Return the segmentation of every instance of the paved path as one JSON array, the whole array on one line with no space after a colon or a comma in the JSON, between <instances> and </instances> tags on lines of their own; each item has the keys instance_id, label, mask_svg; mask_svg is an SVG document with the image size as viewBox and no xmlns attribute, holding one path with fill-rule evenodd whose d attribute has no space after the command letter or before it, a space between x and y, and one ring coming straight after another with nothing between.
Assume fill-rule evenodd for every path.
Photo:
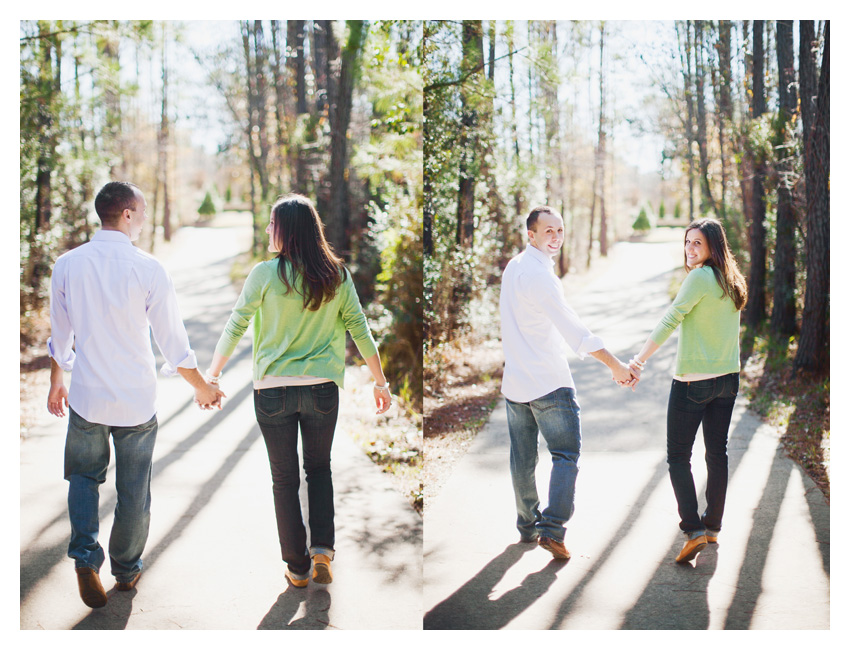
<instances>
[{"instance_id":1,"label":"paved path","mask_svg":"<svg viewBox=\"0 0 850 650\"><path fill-rule=\"evenodd\" d=\"M107 560L101 574L110 599L107 607L91 611L78 598L73 562L65 556L70 532L66 510L67 483L62 478L63 443L67 421L45 416L20 446L20 628L31 629L422 629L422 519L345 434L345 395L333 450L337 537L333 584L296 590L285 582L276 531L267 455L253 412L251 389L251 340L247 332L227 367L222 385L228 396L223 411L201 412L193 403L193 392L181 378L160 379L158 409L160 426L153 468L151 533L144 556L145 570L136 590L116 593ZM236 255L250 244L250 228L234 220L206 228L182 228L172 243L156 252L173 276L190 339L203 369L209 364L215 344L237 295L227 278ZM112 467L101 491L101 532L107 540L115 504L114 475Z\"/></svg>"},{"instance_id":2,"label":"paved path","mask_svg":"<svg viewBox=\"0 0 850 650\"><path fill-rule=\"evenodd\" d=\"M571 361L582 409L583 445L575 514L568 525L566 544L573 558L565 564L533 545L518 543L508 462L509 445L504 403L499 403L490 420L426 513L425 546L425 629L828 629L830 625L830 512L821 493L796 464L784 456L776 433L749 413L739 398L730 432L730 482L722 537L690 564L678 565L673 561L682 543L675 503L665 461L665 412L677 341L677 333L651 359L635 394L614 385L606 368L591 358ZM578 291L567 297L590 328L604 338L607 347L624 360L635 354L665 309L671 269L682 263L679 236L672 242L618 244L604 273ZM550 459L542 440L538 480L544 504ZM705 481L702 441L694 449L694 471L698 485Z\"/></svg>"}]
</instances>

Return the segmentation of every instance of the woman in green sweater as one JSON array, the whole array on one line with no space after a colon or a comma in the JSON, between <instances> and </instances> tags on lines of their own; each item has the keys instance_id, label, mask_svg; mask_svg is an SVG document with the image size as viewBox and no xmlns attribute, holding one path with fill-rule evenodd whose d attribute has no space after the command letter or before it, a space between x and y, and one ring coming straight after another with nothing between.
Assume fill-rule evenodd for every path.
<instances>
[{"instance_id":1,"label":"woman in green sweater","mask_svg":"<svg viewBox=\"0 0 850 650\"><path fill-rule=\"evenodd\" d=\"M739 344L740 314L747 300L746 283L729 248L723 226L715 219L700 219L687 226L684 242L685 267L688 273L675 299L636 357L629 364L637 377L648 359L667 339L677 327L681 326L677 354L676 368L668 403L667 424L667 462L681 520L679 525L687 539L675 562L690 562L709 543L716 542L724 510L728 473L727 438L739 382L740 361ZM690 460L697 431L701 422L706 452L707 480L706 492L707 508L700 517Z\"/></svg>"},{"instance_id":2,"label":"woman in green sweater","mask_svg":"<svg viewBox=\"0 0 850 650\"><path fill-rule=\"evenodd\" d=\"M374 380L374 398L379 415L390 409L391 397L375 344L366 321L350 274L325 239L323 224L313 204L304 196L293 194L278 200L272 208L268 227L269 251L277 253L277 258L257 264L250 273L216 348L206 379L217 384L223 368L253 318L253 375L255 412L267 449L271 468L276 519L286 578L296 587L307 587L311 568L314 583L331 583L335 541L333 491L330 456L339 403L339 388L343 387L346 331L350 333ZM300 427L308 494L310 539L308 548L299 499L299 462L296 444Z\"/></svg>"}]
</instances>

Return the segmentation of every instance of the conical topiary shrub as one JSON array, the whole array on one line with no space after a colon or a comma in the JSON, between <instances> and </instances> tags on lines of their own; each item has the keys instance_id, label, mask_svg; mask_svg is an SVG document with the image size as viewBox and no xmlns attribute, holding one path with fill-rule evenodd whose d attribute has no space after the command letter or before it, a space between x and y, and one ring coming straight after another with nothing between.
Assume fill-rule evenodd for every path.
<instances>
[{"instance_id":1,"label":"conical topiary shrub","mask_svg":"<svg viewBox=\"0 0 850 650\"><path fill-rule=\"evenodd\" d=\"M197 211L199 215L203 218L208 219L216 214L216 209L211 196L210 192L207 192L201 205Z\"/></svg>"},{"instance_id":2,"label":"conical topiary shrub","mask_svg":"<svg viewBox=\"0 0 850 650\"><path fill-rule=\"evenodd\" d=\"M650 230L651 226L645 210L646 209L642 208L641 209L638 216L634 222L632 226L633 230L637 232L642 233Z\"/></svg>"}]
</instances>

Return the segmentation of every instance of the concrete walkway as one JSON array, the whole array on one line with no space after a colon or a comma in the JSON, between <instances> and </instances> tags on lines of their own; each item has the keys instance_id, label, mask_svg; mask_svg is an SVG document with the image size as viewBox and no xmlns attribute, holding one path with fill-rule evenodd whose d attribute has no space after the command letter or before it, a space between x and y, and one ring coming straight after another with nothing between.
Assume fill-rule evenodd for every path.
<instances>
[{"instance_id":1,"label":"concrete walkway","mask_svg":"<svg viewBox=\"0 0 850 650\"><path fill-rule=\"evenodd\" d=\"M251 337L248 331L227 366L222 385L228 396L221 411L200 411L193 403L193 391L181 378L160 379L158 406L159 430L153 469L151 533L144 556L145 570L136 590L116 592L107 561L100 572L110 601L103 609L91 610L79 600L73 562L66 556L70 530L66 507L67 484L62 477L64 439L67 422L46 414L20 446L20 629L196 629L219 630L260 629L422 629L422 520L387 478L353 443L345 431L346 390L342 394L341 416L333 449L337 542L333 585L294 589L285 581L276 531L267 454L254 415L251 382ZM243 219L218 220L213 227L181 229L171 243L156 253L172 274L189 336L204 370L237 296L228 279L235 256L250 245L250 228ZM101 491L101 543L106 547L115 503L113 466ZM303 507L306 516L306 490L302 479Z\"/></svg>"},{"instance_id":2,"label":"concrete walkway","mask_svg":"<svg viewBox=\"0 0 850 650\"><path fill-rule=\"evenodd\" d=\"M569 562L557 561L535 545L519 543L508 463L509 443L503 401L427 511L425 535L425 629L644 629L830 629L830 511L820 491L797 465L783 455L776 432L749 413L739 396L730 431L730 478L724 526L717 545L711 545L690 564L678 565L673 561L683 541L665 460L666 405L677 343L677 333L652 358L635 393L615 386L606 367L589 357L583 361L570 358L582 410L583 446L574 517L569 523L565 542L573 557ZM679 233L669 241L618 244L604 273L575 293L568 290L568 299L587 325L624 361L637 352L667 306L670 270L683 263ZM542 439L537 479L543 505L551 462ZM702 442L698 438L692 464L700 493L705 479Z\"/></svg>"}]
</instances>

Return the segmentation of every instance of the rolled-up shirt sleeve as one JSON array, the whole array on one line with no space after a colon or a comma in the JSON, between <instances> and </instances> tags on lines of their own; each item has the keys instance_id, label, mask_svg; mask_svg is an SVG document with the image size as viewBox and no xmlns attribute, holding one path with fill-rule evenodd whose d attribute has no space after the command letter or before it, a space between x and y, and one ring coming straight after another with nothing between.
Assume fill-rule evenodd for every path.
<instances>
[{"instance_id":1,"label":"rolled-up shirt sleeve","mask_svg":"<svg viewBox=\"0 0 850 650\"><path fill-rule=\"evenodd\" d=\"M529 286L532 278L523 277L520 285L525 294L551 321L569 347L574 351L579 358L583 359L590 353L604 348L604 344L601 338L593 334L581 321L577 314L566 302L559 280L554 276L541 280L539 276L534 279L533 286Z\"/></svg>"},{"instance_id":2,"label":"rolled-up shirt sleeve","mask_svg":"<svg viewBox=\"0 0 850 650\"><path fill-rule=\"evenodd\" d=\"M65 277L63 259L56 262L51 280L50 307L51 335L47 342L48 353L62 369L68 372L72 371L76 355L73 348L74 340L74 331L67 308L65 296Z\"/></svg>"},{"instance_id":3,"label":"rolled-up shirt sleeve","mask_svg":"<svg viewBox=\"0 0 850 650\"><path fill-rule=\"evenodd\" d=\"M177 375L177 368L197 369L197 360L195 352L191 348L185 327L180 316L176 293L170 276L164 268L160 267L155 272L146 302L146 313L155 340L166 361L159 371L165 376Z\"/></svg>"}]
</instances>

